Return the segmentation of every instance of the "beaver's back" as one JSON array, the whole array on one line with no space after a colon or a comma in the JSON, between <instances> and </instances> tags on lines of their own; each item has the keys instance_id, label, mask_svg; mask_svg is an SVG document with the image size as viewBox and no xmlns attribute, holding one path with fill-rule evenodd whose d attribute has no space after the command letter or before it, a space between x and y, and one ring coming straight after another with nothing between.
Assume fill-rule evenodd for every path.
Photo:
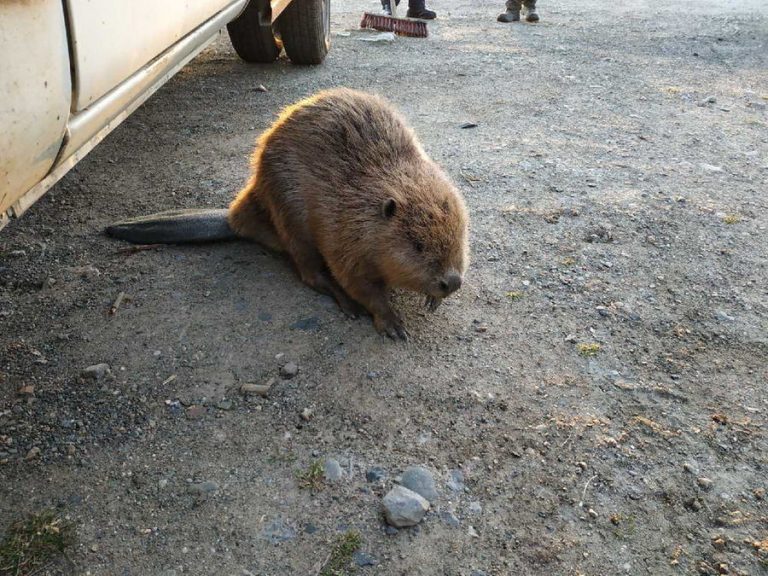
<instances>
[{"instance_id":1,"label":"beaver's back","mask_svg":"<svg viewBox=\"0 0 768 576\"><path fill-rule=\"evenodd\" d=\"M260 140L253 162L259 179L268 189L273 201L279 204L296 200L295 195L298 191L314 213L315 202L325 203L335 200L356 209L360 204L377 205L387 196L379 185L383 180L397 178L407 167L423 155L412 131L397 112L383 98L347 89L336 89L321 93L283 111L280 118Z\"/></svg>"}]
</instances>

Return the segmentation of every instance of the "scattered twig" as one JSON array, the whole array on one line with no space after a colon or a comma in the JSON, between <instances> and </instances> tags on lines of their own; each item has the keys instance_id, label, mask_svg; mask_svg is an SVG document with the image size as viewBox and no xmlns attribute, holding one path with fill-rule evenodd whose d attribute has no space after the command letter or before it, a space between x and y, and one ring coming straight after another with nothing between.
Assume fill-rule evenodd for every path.
<instances>
[{"instance_id":1,"label":"scattered twig","mask_svg":"<svg viewBox=\"0 0 768 576\"><path fill-rule=\"evenodd\" d=\"M586 493L586 492L590 484L594 479L598 477L598 475L595 475L590 478L587 481L585 485L583 490L581 499L578 506L582 508L584 504L584 500Z\"/></svg>"},{"instance_id":2,"label":"scattered twig","mask_svg":"<svg viewBox=\"0 0 768 576\"><path fill-rule=\"evenodd\" d=\"M172 374L172 375L165 379L161 384L161 386L164 386L170 383L176 379L177 377L177 375L176 374Z\"/></svg>"},{"instance_id":3,"label":"scattered twig","mask_svg":"<svg viewBox=\"0 0 768 576\"><path fill-rule=\"evenodd\" d=\"M123 248L118 249L116 253L121 254L132 254L137 252L155 249L166 246L165 244L157 243L156 244L136 245L130 246Z\"/></svg>"},{"instance_id":4,"label":"scattered twig","mask_svg":"<svg viewBox=\"0 0 768 576\"><path fill-rule=\"evenodd\" d=\"M116 298L114 302L110 308L109 313L111 316L116 314L126 295L125 292L121 291Z\"/></svg>"}]
</instances>

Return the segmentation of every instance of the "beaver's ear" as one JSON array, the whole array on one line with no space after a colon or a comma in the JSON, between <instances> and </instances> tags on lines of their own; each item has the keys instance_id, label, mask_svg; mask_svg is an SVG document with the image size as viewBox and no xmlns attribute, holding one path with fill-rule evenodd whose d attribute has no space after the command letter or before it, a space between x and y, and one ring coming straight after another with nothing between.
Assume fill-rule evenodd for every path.
<instances>
[{"instance_id":1,"label":"beaver's ear","mask_svg":"<svg viewBox=\"0 0 768 576\"><path fill-rule=\"evenodd\" d=\"M382 203L381 212L383 219L391 219L394 215L397 208L397 204L394 198L388 198Z\"/></svg>"}]
</instances>

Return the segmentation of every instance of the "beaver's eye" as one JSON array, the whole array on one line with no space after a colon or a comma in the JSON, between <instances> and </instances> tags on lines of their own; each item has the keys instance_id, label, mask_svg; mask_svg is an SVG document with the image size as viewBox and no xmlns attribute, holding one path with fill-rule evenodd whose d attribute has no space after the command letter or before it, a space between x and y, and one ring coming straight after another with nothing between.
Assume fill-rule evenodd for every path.
<instances>
[{"instance_id":1,"label":"beaver's eye","mask_svg":"<svg viewBox=\"0 0 768 576\"><path fill-rule=\"evenodd\" d=\"M419 253L422 253L424 250L424 246L422 242L418 240L414 241L414 246L415 250Z\"/></svg>"}]
</instances>

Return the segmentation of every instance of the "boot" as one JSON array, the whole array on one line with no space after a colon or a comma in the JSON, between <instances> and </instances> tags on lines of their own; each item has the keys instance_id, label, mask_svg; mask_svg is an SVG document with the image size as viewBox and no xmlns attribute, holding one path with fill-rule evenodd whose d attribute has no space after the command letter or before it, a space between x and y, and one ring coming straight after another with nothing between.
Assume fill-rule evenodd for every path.
<instances>
[{"instance_id":1,"label":"boot","mask_svg":"<svg viewBox=\"0 0 768 576\"><path fill-rule=\"evenodd\" d=\"M538 22L540 18L536 11L536 0L524 0L524 5L526 9L526 21L531 23Z\"/></svg>"},{"instance_id":2,"label":"boot","mask_svg":"<svg viewBox=\"0 0 768 576\"><path fill-rule=\"evenodd\" d=\"M426 9L426 0L409 0L409 7L406 15L410 18L415 18L429 20L436 18L436 12Z\"/></svg>"},{"instance_id":3,"label":"boot","mask_svg":"<svg viewBox=\"0 0 768 576\"><path fill-rule=\"evenodd\" d=\"M520 10L507 10L506 12L501 14L497 17L497 21L505 23L516 22L520 21Z\"/></svg>"},{"instance_id":4,"label":"boot","mask_svg":"<svg viewBox=\"0 0 768 576\"><path fill-rule=\"evenodd\" d=\"M381 0L382 8L382 13L388 16L392 16L391 0ZM395 4L399 6L399 0L396 0Z\"/></svg>"},{"instance_id":5,"label":"boot","mask_svg":"<svg viewBox=\"0 0 768 576\"><path fill-rule=\"evenodd\" d=\"M522 4L522 0L507 0L506 5L506 12L501 14L497 17L497 21L505 23L516 22L520 21L520 12Z\"/></svg>"}]
</instances>

